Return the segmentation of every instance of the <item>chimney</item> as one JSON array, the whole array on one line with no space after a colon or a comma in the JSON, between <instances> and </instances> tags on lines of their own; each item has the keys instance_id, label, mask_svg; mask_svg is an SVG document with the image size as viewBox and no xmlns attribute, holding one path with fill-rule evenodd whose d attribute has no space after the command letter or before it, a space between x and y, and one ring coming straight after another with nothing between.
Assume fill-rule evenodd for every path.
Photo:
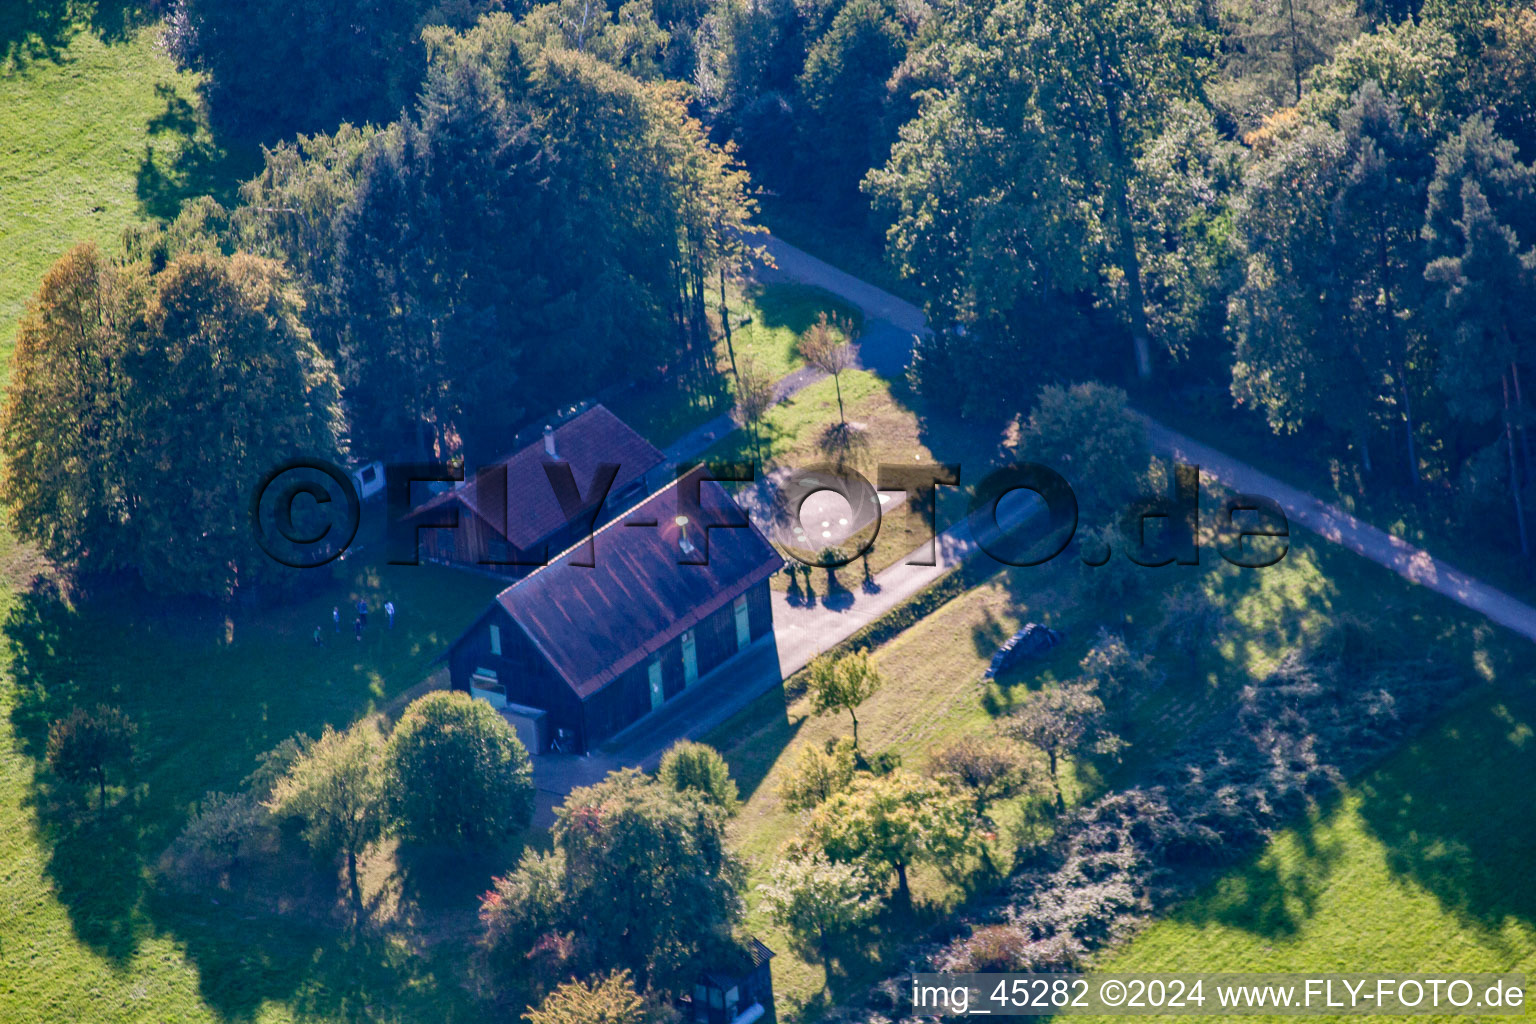
<instances>
[{"instance_id":1,"label":"chimney","mask_svg":"<svg viewBox=\"0 0 1536 1024\"><path fill-rule=\"evenodd\" d=\"M554 429L551 425L546 425L543 432L544 440L544 447L547 455L551 458L557 458Z\"/></svg>"},{"instance_id":2,"label":"chimney","mask_svg":"<svg viewBox=\"0 0 1536 1024\"><path fill-rule=\"evenodd\" d=\"M687 530L689 519L686 515L679 515L675 517L675 522L679 528L679 547L684 554L691 554L695 553L696 549L694 545L688 537Z\"/></svg>"}]
</instances>

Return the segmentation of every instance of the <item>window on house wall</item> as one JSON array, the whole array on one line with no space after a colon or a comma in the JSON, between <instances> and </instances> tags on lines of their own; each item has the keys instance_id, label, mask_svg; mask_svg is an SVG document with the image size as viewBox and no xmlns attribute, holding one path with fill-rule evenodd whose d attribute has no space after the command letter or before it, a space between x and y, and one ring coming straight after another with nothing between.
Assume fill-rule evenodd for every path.
<instances>
[{"instance_id":1,"label":"window on house wall","mask_svg":"<svg viewBox=\"0 0 1536 1024\"><path fill-rule=\"evenodd\" d=\"M648 678L650 701L652 710L658 709L665 700L662 667L660 659L655 659L648 665Z\"/></svg>"},{"instance_id":2,"label":"window on house wall","mask_svg":"<svg viewBox=\"0 0 1536 1024\"><path fill-rule=\"evenodd\" d=\"M489 626L490 634L490 648L492 654L498 655L502 654L501 637L499 625L493 624Z\"/></svg>"}]
</instances>

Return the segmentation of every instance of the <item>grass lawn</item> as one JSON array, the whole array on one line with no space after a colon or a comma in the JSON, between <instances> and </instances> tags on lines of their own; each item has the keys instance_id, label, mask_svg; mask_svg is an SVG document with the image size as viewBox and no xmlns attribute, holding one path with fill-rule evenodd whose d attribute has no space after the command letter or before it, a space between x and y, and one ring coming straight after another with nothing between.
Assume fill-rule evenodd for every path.
<instances>
[{"instance_id":1,"label":"grass lawn","mask_svg":"<svg viewBox=\"0 0 1536 1024\"><path fill-rule=\"evenodd\" d=\"M859 709L861 742L868 751L896 750L907 766L922 770L931 751L961 733L993 731L995 719L1045 685L1072 675L1100 625L1122 630L1135 648L1155 650L1160 596L1169 586L1202 585L1221 602L1227 623L1214 644L1192 663L1171 651L1158 657L1167 682L1140 701L1116 707L1129 747L1121 761L1068 763L1062 781L1071 804L1132 783L1186 734L1222 711L1245 682L1268 671L1285 649L1344 609L1376 623L1388 642L1406 650L1448 647L1466 666L1470 686L1490 677L1520 679L1530 673L1532 657L1461 609L1346 552L1297 536L1286 559L1272 569L1243 572L1206 553L1205 567L1150 570L1144 588L1129 600L1099 598L1092 571L1061 560L1041 568L1003 572L944 606L873 653L887 685ZM750 859L753 885L763 881L778 851L799 825L775 795L776 786L804 747L849 734L848 716L813 718L808 699L775 690L710 736L730 762L746 803L731 832L737 848ZM814 956L800 956L790 938L754 909L749 927L779 952L774 972L781 1019L803 1019L884 975L879 960L967 895L977 880L920 867L913 872L914 893L925 904L916 920L885 920L839 961L830 979ZM1023 621L1041 621L1066 632L1068 644L1048 661L1022 667L996 683L983 683L980 676L997 645ZM1508 792L1481 805L1488 836L1496 836L1519 814L1518 787L1530 779L1527 714L1519 713L1505 727L1513 743L1524 743L1525 769L1504 777ZM1003 807L993 857L1006 868L1026 807ZM1470 763L1443 784L1445 795L1476 784L1481 771L1508 772L1516 766ZM1243 969L1243 963L1212 957L1198 969ZM1384 916L1373 941L1390 941L1391 921ZM1428 840L1419 856L1426 864L1439 854ZM1437 757L1425 754L1414 771L1425 773ZM1469 754L1488 745L1476 739L1462 747ZM1163 950L1177 950L1182 940L1171 938ZM1410 870L1398 862L1394 875Z\"/></svg>"},{"instance_id":2,"label":"grass lawn","mask_svg":"<svg viewBox=\"0 0 1536 1024\"><path fill-rule=\"evenodd\" d=\"M193 802L209 789L235 790L260 753L297 729L317 733L322 724L346 725L422 679L433 659L497 588L491 580L424 567L363 568L340 571L328 587L289 607L226 617L208 608L158 609L148 602L103 602L80 612L35 596L9 592L5 598L6 669L0 691L0 1022L134 1020L465 1019L469 999L458 984L456 955L422 955L385 933L357 939L298 915L279 918L204 896L178 897L152 881L152 863L180 828ZM54 785L39 767L47 721L70 704L97 700L122 706L139 725L138 760L125 791L100 816ZM330 609L361 596L375 609L363 641L329 631ZM378 610L390 598L400 610L394 632L383 630ZM311 630L326 622L324 647L312 646Z\"/></svg>"},{"instance_id":3,"label":"grass lawn","mask_svg":"<svg viewBox=\"0 0 1536 1024\"><path fill-rule=\"evenodd\" d=\"M1008 423L986 424L964 422L941 411L930 410L900 381L890 381L865 370L846 370L841 376L842 407L856 443L848 449L845 462L875 484L880 464L959 463L961 487L939 488L938 530L945 529L964 517L969 486L979 481L1006 453L1010 432ZM829 378L815 382L772 408L759 428L763 473L814 466L836 457L823 439L840 423L837 381ZM883 519L867 558L868 571L875 574L910 553L919 543L918 535L907 533L904 507ZM754 447L747 431L740 431L719 441L705 456L726 461L756 461ZM862 586L866 560L862 559L835 571L838 587ZM841 545L850 553L868 541L868 528ZM817 591L827 586L825 570L814 570L811 585ZM773 586L788 587L788 576L775 576Z\"/></svg>"},{"instance_id":4,"label":"grass lawn","mask_svg":"<svg viewBox=\"0 0 1536 1024\"><path fill-rule=\"evenodd\" d=\"M858 310L841 299L821 289L796 283L774 283L766 285L749 285L741 297L732 299L732 331L731 346L739 362L751 361L758 370L777 380L805 365L798 351L798 339L823 313L851 324L857 329L863 318ZM722 369L729 368L729 355L723 338L716 348L722 359Z\"/></svg>"},{"instance_id":5,"label":"grass lawn","mask_svg":"<svg viewBox=\"0 0 1536 1024\"><path fill-rule=\"evenodd\" d=\"M49 3L17 4L0 15L0 385L6 377L17 320L47 267L74 243L92 238L109 251L117 249L123 228L148 216L173 217L183 198L210 192L224 200L235 182L253 170L253 154L229 155L212 142L193 108L195 77L179 73L156 45L159 28L117 28L108 42L93 28L69 23L31 34Z\"/></svg>"},{"instance_id":6,"label":"grass lawn","mask_svg":"<svg viewBox=\"0 0 1536 1024\"><path fill-rule=\"evenodd\" d=\"M1336 803L1278 836L1261 855L1224 877L1101 964L1104 971L1406 972L1415 973L1536 971L1536 818L1529 813L1531 780L1536 777L1536 702L1525 678L1508 678L1475 694L1465 705L1391 756Z\"/></svg>"},{"instance_id":7,"label":"grass lawn","mask_svg":"<svg viewBox=\"0 0 1536 1024\"><path fill-rule=\"evenodd\" d=\"M825 310L859 324L858 312L828 292L802 285L777 283L767 285L727 286L733 326L732 345L739 361L749 361L775 381L805 365L796 350L799 336ZM715 373L707 380L683 379L675 375L665 380L648 382L621 392L606 402L613 411L658 447L665 448L693 429L730 410L733 404L730 356L723 335L717 340Z\"/></svg>"}]
</instances>

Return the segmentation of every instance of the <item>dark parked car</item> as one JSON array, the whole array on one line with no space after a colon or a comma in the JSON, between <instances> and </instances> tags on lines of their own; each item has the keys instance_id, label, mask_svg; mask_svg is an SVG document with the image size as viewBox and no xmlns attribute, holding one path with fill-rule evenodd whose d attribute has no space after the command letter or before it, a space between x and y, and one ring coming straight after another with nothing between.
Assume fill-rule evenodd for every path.
<instances>
[{"instance_id":1,"label":"dark parked car","mask_svg":"<svg viewBox=\"0 0 1536 1024\"><path fill-rule=\"evenodd\" d=\"M985 679L991 679L1027 658L1041 656L1061 644L1062 634L1037 623L1029 623L1019 630L998 649L984 675Z\"/></svg>"}]
</instances>

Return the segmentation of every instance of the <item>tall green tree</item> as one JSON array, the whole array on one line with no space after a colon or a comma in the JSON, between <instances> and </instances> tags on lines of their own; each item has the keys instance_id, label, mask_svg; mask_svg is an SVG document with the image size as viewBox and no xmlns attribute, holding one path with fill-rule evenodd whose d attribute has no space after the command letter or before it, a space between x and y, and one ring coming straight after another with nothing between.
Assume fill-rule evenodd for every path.
<instances>
[{"instance_id":1,"label":"tall green tree","mask_svg":"<svg viewBox=\"0 0 1536 1024\"><path fill-rule=\"evenodd\" d=\"M384 757L386 797L395 830L406 839L427 843L469 844L501 841L528 825L533 811L532 769L528 753L508 722L487 703L459 692L439 691L421 697L409 705L389 737Z\"/></svg>"},{"instance_id":2,"label":"tall green tree","mask_svg":"<svg viewBox=\"0 0 1536 1024\"><path fill-rule=\"evenodd\" d=\"M1330 58L1336 48L1356 35L1363 26L1355 3L1336 0L1232 0L1221 5L1220 17L1223 39L1222 79L1212 88L1220 104L1249 125L1276 109L1300 103L1310 71Z\"/></svg>"},{"instance_id":3,"label":"tall green tree","mask_svg":"<svg viewBox=\"0 0 1536 1024\"><path fill-rule=\"evenodd\" d=\"M1449 411L1473 435L1492 436L1507 470L1505 489L1512 503L1522 554L1531 554L1523 495L1532 475L1525 397L1536 355L1536 169L1517 160L1513 144L1499 136L1487 119L1475 115L1438 148L1434 178L1429 187L1423 235L1432 259L1424 271L1430 290L1426 314L1441 341L1437 383Z\"/></svg>"},{"instance_id":4,"label":"tall green tree","mask_svg":"<svg viewBox=\"0 0 1536 1024\"><path fill-rule=\"evenodd\" d=\"M845 207L858 197L858 184L870 167L883 165L894 137L886 122L887 82L906 51L905 31L882 0L849 0L839 8L829 28L810 49L797 85L805 110L801 120L801 163L827 205Z\"/></svg>"},{"instance_id":5,"label":"tall green tree","mask_svg":"<svg viewBox=\"0 0 1536 1024\"><path fill-rule=\"evenodd\" d=\"M2 417L5 471L0 495L17 530L65 568L100 573L133 572L152 590L226 596L238 588L281 578L281 570L256 546L249 525L249 500L258 480L293 455L335 459L343 427L336 375L300 320L301 303L281 265L242 252L228 258L191 229L131 236L129 256L113 263L89 246L71 251L50 271L20 330L14 379Z\"/></svg>"},{"instance_id":6,"label":"tall green tree","mask_svg":"<svg viewBox=\"0 0 1536 1024\"><path fill-rule=\"evenodd\" d=\"M335 370L312 341L300 318L300 304L281 265L243 253L231 257L199 253L179 257L154 277L141 328L130 334L123 365L124 448L121 454L125 484L134 494L131 516L133 549L126 557L151 589L223 595L278 571L252 539L248 506L257 482L283 460L294 457L335 458L343 428Z\"/></svg>"},{"instance_id":7,"label":"tall green tree","mask_svg":"<svg viewBox=\"0 0 1536 1024\"><path fill-rule=\"evenodd\" d=\"M1201 374L1220 375L1227 371L1228 350L1222 339L1228 297L1240 280L1241 260L1232 211L1242 182L1242 147L1222 138L1210 110L1197 103L1183 102L1170 107L1163 130L1146 145L1136 161L1130 199L1140 262L1145 271L1145 298L1149 331L1159 350Z\"/></svg>"},{"instance_id":8,"label":"tall green tree","mask_svg":"<svg viewBox=\"0 0 1536 1024\"><path fill-rule=\"evenodd\" d=\"M1417 483L1420 471L1415 404L1432 369L1433 356L1414 317L1420 302L1424 256L1419 227L1428 182L1429 150L1426 138L1405 120L1400 103L1368 81L1340 115L1338 129L1307 123L1271 145L1270 153L1249 170L1239 221L1247 246L1245 281L1230 305L1236 345L1233 391L1239 401L1261 407L1276 431L1293 431L1314 418L1352 439L1367 472L1373 468L1372 441L1381 428L1396 434L1407 477Z\"/></svg>"},{"instance_id":9,"label":"tall green tree","mask_svg":"<svg viewBox=\"0 0 1536 1024\"><path fill-rule=\"evenodd\" d=\"M941 3L936 11L937 38L921 58L945 67L950 85L926 99L917 118L904 127L885 168L870 174L869 187L895 218L890 238L893 257L902 271L933 290L938 323L966 322L1017 338L1037 327L1030 302L1081 291L1114 308L1131 339L1134 372L1147 377L1153 365L1144 279L1128 197L1136 159L1159 130L1165 110L1177 100L1195 98L1209 73L1211 41L1196 3L1141 0L1006 0L990 5Z\"/></svg>"},{"instance_id":10,"label":"tall green tree","mask_svg":"<svg viewBox=\"0 0 1536 1024\"><path fill-rule=\"evenodd\" d=\"M612 773L600 784L573 790L558 810L552 833L557 854L563 859L564 927L573 932L590 963L630 968L642 984L673 989L684 979L683 969L705 944L725 937L743 913L744 868L726 845L724 810L706 800L669 790L638 771L626 770Z\"/></svg>"},{"instance_id":11,"label":"tall green tree","mask_svg":"<svg viewBox=\"0 0 1536 1024\"><path fill-rule=\"evenodd\" d=\"M276 815L300 817L304 822L303 837L313 851L323 856L343 856L354 912L362 912L362 895L358 873L358 859L365 849L382 835L386 819L383 762L384 741L372 724L364 721L341 733L327 728L321 738L302 755L277 784L266 806Z\"/></svg>"},{"instance_id":12,"label":"tall green tree","mask_svg":"<svg viewBox=\"0 0 1536 1024\"><path fill-rule=\"evenodd\" d=\"M355 445L370 453L443 457L465 454L473 465L502 453L510 433L535 411L587 396L618 374L713 373L713 350L704 303L705 282L741 266L753 251L746 178L729 150L712 144L676 84L640 81L578 49L531 33L504 15L492 15L462 33L437 28L425 34L430 62L417 104L395 124L379 131L343 129L269 152L265 172L245 187L238 221L250 242L289 259L299 271L320 337L341 366Z\"/></svg>"}]
</instances>

